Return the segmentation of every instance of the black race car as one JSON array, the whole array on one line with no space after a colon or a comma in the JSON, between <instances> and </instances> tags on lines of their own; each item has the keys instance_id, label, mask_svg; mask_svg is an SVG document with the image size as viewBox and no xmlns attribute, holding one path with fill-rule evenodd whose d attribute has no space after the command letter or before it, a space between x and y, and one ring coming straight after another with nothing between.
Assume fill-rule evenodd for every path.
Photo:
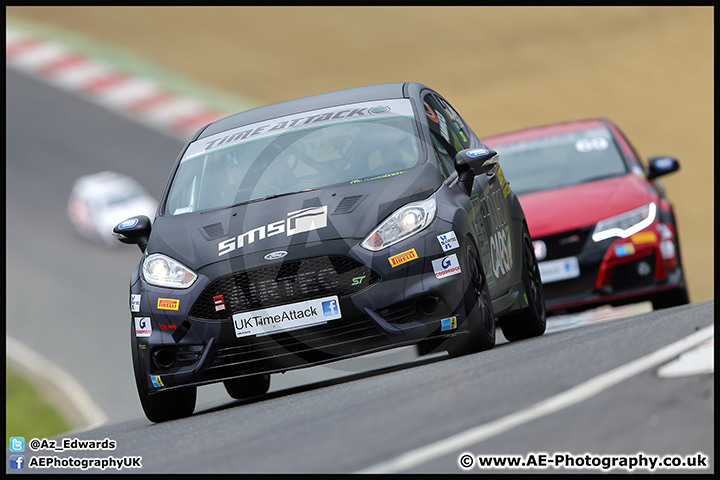
<instances>
[{"instance_id":1,"label":"black race car","mask_svg":"<svg viewBox=\"0 0 720 480\"><path fill-rule=\"evenodd\" d=\"M546 317L539 271L523 210L504 177L495 151L488 149L442 96L420 83L392 83L341 90L257 108L213 122L198 131L183 148L172 169L153 222L141 215L118 224L113 231L120 241L138 245L144 254L131 278L130 295L132 354L138 391L146 417L155 422L187 416L194 411L197 386L222 381L232 398L252 397L268 392L270 374L417 343L420 354L445 350L454 356L493 348L497 320L510 341L544 334Z\"/></svg>"}]
</instances>

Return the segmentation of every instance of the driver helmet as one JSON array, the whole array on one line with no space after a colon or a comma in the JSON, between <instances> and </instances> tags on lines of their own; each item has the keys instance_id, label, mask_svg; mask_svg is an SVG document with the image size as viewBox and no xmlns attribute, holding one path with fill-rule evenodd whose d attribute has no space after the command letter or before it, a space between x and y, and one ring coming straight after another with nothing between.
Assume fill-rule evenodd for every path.
<instances>
[{"instance_id":1,"label":"driver helmet","mask_svg":"<svg viewBox=\"0 0 720 480\"><path fill-rule=\"evenodd\" d=\"M244 175L244 171L236 157L234 153L224 153L224 160L225 166L229 180L232 185L236 185L240 184L243 179Z\"/></svg>"}]
</instances>

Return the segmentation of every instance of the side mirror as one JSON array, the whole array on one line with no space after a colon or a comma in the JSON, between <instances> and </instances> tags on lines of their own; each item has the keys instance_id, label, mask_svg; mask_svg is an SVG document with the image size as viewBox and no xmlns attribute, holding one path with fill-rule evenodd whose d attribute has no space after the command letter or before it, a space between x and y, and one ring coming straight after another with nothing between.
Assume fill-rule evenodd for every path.
<instances>
[{"instance_id":1,"label":"side mirror","mask_svg":"<svg viewBox=\"0 0 720 480\"><path fill-rule=\"evenodd\" d=\"M148 217L144 215L139 215L126 220L113 227L113 235L121 242L127 244L137 244L143 253L147 246L152 227L152 223Z\"/></svg>"},{"instance_id":2,"label":"side mirror","mask_svg":"<svg viewBox=\"0 0 720 480\"><path fill-rule=\"evenodd\" d=\"M455 166L459 176L458 182L461 188L469 195L471 194L473 180L475 176L491 171L496 165L499 158L497 152L491 149L479 148L477 149L464 149L457 153L454 160Z\"/></svg>"},{"instance_id":3,"label":"side mirror","mask_svg":"<svg viewBox=\"0 0 720 480\"><path fill-rule=\"evenodd\" d=\"M653 156L648 158L648 163L649 167L648 178L653 179L672 172L679 170L680 166L678 160L673 157L665 156Z\"/></svg>"}]
</instances>

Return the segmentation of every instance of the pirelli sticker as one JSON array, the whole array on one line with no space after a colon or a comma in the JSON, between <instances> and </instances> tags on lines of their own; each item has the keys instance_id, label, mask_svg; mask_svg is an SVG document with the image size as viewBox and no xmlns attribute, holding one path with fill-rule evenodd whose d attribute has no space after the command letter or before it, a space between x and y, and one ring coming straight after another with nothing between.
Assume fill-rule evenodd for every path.
<instances>
[{"instance_id":1,"label":"pirelli sticker","mask_svg":"<svg viewBox=\"0 0 720 480\"><path fill-rule=\"evenodd\" d=\"M179 310L179 299L174 299L158 298L157 309L170 310Z\"/></svg>"},{"instance_id":2,"label":"pirelli sticker","mask_svg":"<svg viewBox=\"0 0 720 480\"><path fill-rule=\"evenodd\" d=\"M415 259L419 258L417 253L414 248L388 258L392 268L411 261Z\"/></svg>"}]
</instances>

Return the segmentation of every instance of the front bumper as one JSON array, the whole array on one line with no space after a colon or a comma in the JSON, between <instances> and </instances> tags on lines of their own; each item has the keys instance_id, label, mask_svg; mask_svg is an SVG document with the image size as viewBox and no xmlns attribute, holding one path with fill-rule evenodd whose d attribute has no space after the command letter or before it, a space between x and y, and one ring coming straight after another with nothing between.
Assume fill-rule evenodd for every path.
<instances>
[{"instance_id":1,"label":"front bumper","mask_svg":"<svg viewBox=\"0 0 720 480\"><path fill-rule=\"evenodd\" d=\"M674 242L675 231L673 225L656 222L645 229L625 239L617 237L595 242L590 238L593 227L536 239L543 242L548 256L541 262L541 273L543 262L560 262L564 259L576 259L580 274L569 278L550 281L543 280L546 309L549 313L564 313L583 310L606 304L614 306L651 300L664 291L675 289L685 284Z\"/></svg>"},{"instance_id":2,"label":"front bumper","mask_svg":"<svg viewBox=\"0 0 720 480\"><path fill-rule=\"evenodd\" d=\"M201 385L254 374L280 372L416 343L427 338L439 338L466 333L466 314L464 310L465 276L460 269L454 274L437 279L432 261L455 254L460 265L464 265L464 240L452 251L443 251L437 236L453 230L452 224L439 219L422 232L381 252L370 252L344 240L290 247L286 257L272 262L264 259L266 250L213 264L198 271L198 279L192 287L185 290L161 288L147 284L141 277L130 287L134 301L131 314L135 328L132 341L136 354L136 374L151 393L184 386ZM280 306L296 305L307 300L336 298L341 316L316 325L268 334L242 335L235 320Z\"/></svg>"}]
</instances>

